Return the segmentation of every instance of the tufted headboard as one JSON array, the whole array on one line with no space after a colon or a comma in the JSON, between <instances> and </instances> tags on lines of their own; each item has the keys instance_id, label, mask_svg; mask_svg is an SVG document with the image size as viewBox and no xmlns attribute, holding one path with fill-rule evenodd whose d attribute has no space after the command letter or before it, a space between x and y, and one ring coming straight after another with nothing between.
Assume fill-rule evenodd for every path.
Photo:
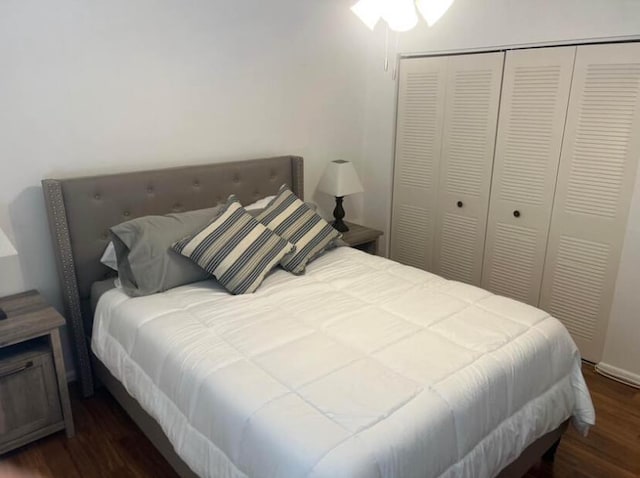
<instances>
[{"instance_id":1,"label":"tufted headboard","mask_svg":"<svg viewBox=\"0 0 640 478\"><path fill-rule=\"evenodd\" d=\"M110 272L99 260L109 240L108 228L127 220L147 215L159 215L214 206L234 193L245 204L275 193L283 183L287 183L299 197L303 198L303 161L301 157L286 156L270 158L87 177L64 179L46 179L42 181L44 195L60 278L66 317L75 351L76 368L84 395L89 395L94 391L88 349L92 320L89 299L92 284L107 277Z\"/></svg>"}]
</instances>

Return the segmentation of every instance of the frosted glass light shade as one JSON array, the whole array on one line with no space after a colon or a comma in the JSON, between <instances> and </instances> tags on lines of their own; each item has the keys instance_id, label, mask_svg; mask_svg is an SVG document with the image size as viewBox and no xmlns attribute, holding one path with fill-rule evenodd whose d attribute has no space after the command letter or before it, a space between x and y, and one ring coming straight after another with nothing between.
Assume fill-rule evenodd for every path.
<instances>
[{"instance_id":1,"label":"frosted glass light shade","mask_svg":"<svg viewBox=\"0 0 640 478\"><path fill-rule=\"evenodd\" d=\"M416 0L417 7L423 17L429 26L434 25L444 14L450 7L454 0Z\"/></svg>"},{"instance_id":2,"label":"frosted glass light shade","mask_svg":"<svg viewBox=\"0 0 640 478\"><path fill-rule=\"evenodd\" d=\"M383 0L359 0L356 4L351 7L352 12L358 16L363 23L372 30L373 30L380 19L382 11L381 6Z\"/></svg>"},{"instance_id":3,"label":"frosted glass light shade","mask_svg":"<svg viewBox=\"0 0 640 478\"><path fill-rule=\"evenodd\" d=\"M381 17L387 22L390 29L399 32L404 32L410 30L415 27L418 21L418 17L415 10L416 5L421 14L429 26L434 25L444 14L449 8L454 0L415 0L415 5L413 0L360 0L350 8L360 19L366 25L373 30Z\"/></svg>"},{"instance_id":4,"label":"frosted glass light shade","mask_svg":"<svg viewBox=\"0 0 640 478\"><path fill-rule=\"evenodd\" d=\"M0 228L0 258L15 256L17 255L17 252L12 244L4 232Z\"/></svg>"},{"instance_id":5,"label":"frosted glass light shade","mask_svg":"<svg viewBox=\"0 0 640 478\"><path fill-rule=\"evenodd\" d=\"M414 0L385 0L382 12L382 17L388 24L390 29L397 32L404 32L410 30L417 25L418 19L415 8Z\"/></svg>"},{"instance_id":6,"label":"frosted glass light shade","mask_svg":"<svg viewBox=\"0 0 640 478\"><path fill-rule=\"evenodd\" d=\"M356 171L352 163L344 160L335 160L328 164L318 186L318 190L336 197L341 197L356 193L363 192L363 188Z\"/></svg>"}]
</instances>

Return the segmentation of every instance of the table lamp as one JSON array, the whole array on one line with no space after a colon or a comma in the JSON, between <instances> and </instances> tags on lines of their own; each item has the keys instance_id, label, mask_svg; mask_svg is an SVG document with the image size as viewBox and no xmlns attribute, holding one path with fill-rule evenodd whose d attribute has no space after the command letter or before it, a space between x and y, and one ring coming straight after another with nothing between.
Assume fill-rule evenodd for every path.
<instances>
[{"instance_id":1,"label":"table lamp","mask_svg":"<svg viewBox=\"0 0 640 478\"><path fill-rule=\"evenodd\" d=\"M11 257L17 256L17 252L12 244L2 229L0 227L0 260ZM8 318L6 314L0 307L0 320ZM2 270L0 266L0 274Z\"/></svg>"},{"instance_id":2,"label":"table lamp","mask_svg":"<svg viewBox=\"0 0 640 478\"><path fill-rule=\"evenodd\" d=\"M343 198L348 195L363 192L363 188L353 164L349 161L341 160L334 160L329 163L318 185L318 190L333 196L335 196L336 204L335 208L333 212L334 220L332 224L335 229L341 232L346 232L350 229L343 221L345 214L343 207Z\"/></svg>"}]
</instances>

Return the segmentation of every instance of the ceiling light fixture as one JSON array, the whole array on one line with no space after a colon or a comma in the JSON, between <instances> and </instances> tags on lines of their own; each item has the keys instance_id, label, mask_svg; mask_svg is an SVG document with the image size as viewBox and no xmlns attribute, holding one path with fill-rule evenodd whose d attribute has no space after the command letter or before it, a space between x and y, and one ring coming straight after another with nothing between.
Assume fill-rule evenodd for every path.
<instances>
[{"instance_id":1,"label":"ceiling light fixture","mask_svg":"<svg viewBox=\"0 0 640 478\"><path fill-rule=\"evenodd\" d=\"M382 0L361 0L351 7L352 12L357 15L364 24L372 30L373 30L381 17L381 6Z\"/></svg>"},{"instance_id":2,"label":"ceiling light fixture","mask_svg":"<svg viewBox=\"0 0 640 478\"><path fill-rule=\"evenodd\" d=\"M387 23L390 29L397 32L403 32L408 31L415 27L418 22L418 16L417 16L414 4L414 0L391 0L383 2L382 17Z\"/></svg>"},{"instance_id":3,"label":"ceiling light fixture","mask_svg":"<svg viewBox=\"0 0 640 478\"><path fill-rule=\"evenodd\" d=\"M383 18L391 30L398 32L404 32L412 29L418 23L418 17L415 10L416 4L419 11L429 26L433 26L444 14L455 0L360 0L350 8L372 31L380 19Z\"/></svg>"},{"instance_id":4,"label":"ceiling light fixture","mask_svg":"<svg viewBox=\"0 0 640 478\"><path fill-rule=\"evenodd\" d=\"M429 26L433 26L444 14L455 0L416 0L417 7L423 17Z\"/></svg>"}]
</instances>

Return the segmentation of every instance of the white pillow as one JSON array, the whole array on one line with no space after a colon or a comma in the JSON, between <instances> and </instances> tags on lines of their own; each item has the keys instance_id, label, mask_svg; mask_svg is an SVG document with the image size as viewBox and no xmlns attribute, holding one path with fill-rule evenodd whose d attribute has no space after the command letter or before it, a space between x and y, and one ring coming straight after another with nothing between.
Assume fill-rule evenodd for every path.
<instances>
[{"instance_id":1,"label":"white pillow","mask_svg":"<svg viewBox=\"0 0 640 478\"><path fill-rule=\"evenodd\" d=\"M113 242L109 242L102 255L100 262L106 266L118 272L118 266L116 253L115 248Z\"/></svg>"},{"instance_id":2,"label":"white pillow","mask_svg":"<svg viewBox=\"0 0 640 478\"><path fill-rule=\"evenodd\" d=\"M271 195L273 196L268 196L246 206L244 206L244 209L248 211L251 210L265 209L270 202L275 198L275 195Z\"/></svg>"}]
</instances>

